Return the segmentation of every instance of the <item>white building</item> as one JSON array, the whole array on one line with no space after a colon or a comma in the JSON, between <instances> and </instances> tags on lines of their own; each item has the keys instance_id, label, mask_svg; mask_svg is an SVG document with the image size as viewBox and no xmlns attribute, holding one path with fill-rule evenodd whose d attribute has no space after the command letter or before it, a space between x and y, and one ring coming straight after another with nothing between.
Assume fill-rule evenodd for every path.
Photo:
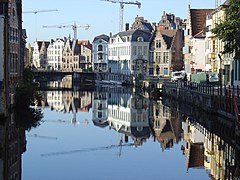
<instances>
[{"instance_id":1,"label":"white building","mask_svg":"<svg viewBox=\"0 0 240 180\"><path fill-rule=\"evenodd\" d=\"M47 49L49 45L49 42L41 41L36 41L34 42L33 53L33 60L32 65L36 68L45 68L47 65Z\"/></svg>"},{"instance_id":2,"label":"white building","mask_svg":"<svg viewBox=\"0 0 240 180\"><path fill-rule=\"evenodd\" d=\"M109 36L102 34L104 35L100 35L94 38L92 45L92 55L93 71L96 72L107 72L108 70L108 48Z\"/></svg>"},{"instance_id":3,"label":"white building","mask_svg":"<svg viewBox=\"0 0 240 180\"><path fill-rule=\"evenodd\" d=\"M40 47L41 49L39 42L40 41L36 41L34 42L33 51L33 56L32 65L36 68L40 68Z\"/></svg>"},{"instance_id":4,"label":"white building","mask_svg":"<svg viewBox=\"0 0 240 180\"><path fill-rule=\"evenodd\" d=\"M58 38L55 40L51 40L51 41L47 49L47 53L48 65L51 69L56 70L61 70L62 68L62 62L63 50L65 42L65 40L63 39Z\"/></svg>"},{"instance_id":5,"label":"white building","mask_svg":"<svg viewBox=\"0 0 240 180\"><path fill-rule=\"evenodd\" d=\"M93 92L92 101L92 120L94 124L95 125L100 127L104 127L108 126L108 120L107 122L108 116L108 93L106 92Z\"/></svg>"},{"instance_id":6,"label":"white building","mask_svg":"<svg viewBox=\"0 0 240 180\"><path fill-rule=\"evenodd\" d=\"M119 33L111 37L110 36L109 49L109 55L108 59L109 65L109 71L113 73L117 73L130 75L134 73L139 74L147 74L146 70L148 69L149 50L149 46L151 34L150 31L146 30L140 30L136 29L138 30L130 30L122 32Z\"/></svg>"}]
</instances>

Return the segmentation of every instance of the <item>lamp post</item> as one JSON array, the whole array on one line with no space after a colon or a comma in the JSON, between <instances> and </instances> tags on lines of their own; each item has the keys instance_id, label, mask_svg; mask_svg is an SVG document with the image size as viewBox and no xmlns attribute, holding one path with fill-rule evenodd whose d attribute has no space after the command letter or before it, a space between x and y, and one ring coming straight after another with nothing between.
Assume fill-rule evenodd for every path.
<instances>
[{"instance_id":1,"label":"lamp post","mask_svg":"<svg viewBox=\"0 0 240 180\"><path fill-rule=\"evenodd\" d=\"M218 53L218 56L220 60L219 74L219 78L220 90L220 99L222 95L222 70L223 72L222 67L222 60L221 53Z\"/></svg>"}]
</instances>

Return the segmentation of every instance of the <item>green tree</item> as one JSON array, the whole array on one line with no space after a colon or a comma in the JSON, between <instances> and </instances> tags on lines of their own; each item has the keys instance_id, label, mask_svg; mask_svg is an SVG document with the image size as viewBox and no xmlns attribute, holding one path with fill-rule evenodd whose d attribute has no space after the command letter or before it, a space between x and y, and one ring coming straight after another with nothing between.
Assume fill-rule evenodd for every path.
<instances>
[{"instance_id":1,"label":"green tree","mask_svg":"<svg viewBox=\"0 0 240 180\"><path fill-rule=\"evenodd\" d=\"M224 42L224 49L223 53L225 54L226 53L234 54L234 59L240 59L240 1L238 0L227 0L225 3L225 5L229 6L225 9L225 20L223 21L215 27L212 31L218 38Z\"/></svg>"}]
</instances>

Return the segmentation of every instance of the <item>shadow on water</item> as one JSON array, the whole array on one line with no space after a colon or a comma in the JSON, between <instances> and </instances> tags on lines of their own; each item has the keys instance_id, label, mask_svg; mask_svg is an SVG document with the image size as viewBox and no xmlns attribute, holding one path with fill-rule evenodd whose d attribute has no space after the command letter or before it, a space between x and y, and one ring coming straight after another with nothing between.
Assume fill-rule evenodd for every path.
<instances>
[{"instance_id":1,"label":"shadow on water","mask_svg":"<svg viewBox=\"0 0 240 180\"><path fill-rule=\"evenodd\" d=\"M13 179L20 180L22 179L22 155L26 150L26 143L27 145L25 131L29 131L33 128L35 128L40 125L43 114L40 108L33 108L34 103L37 103L40 97L35 88L29 85L20 85L16 90L16 103L14 107L10 110L7 117L2 121L1 119L0 128L0 179L3 180Z\"/></svg>"},{"instance_id":2,"label":"shadow on water","mask_svg":"<svg viewBox=\"0 0 240 180\"><path fill-rule=\"evenodd\" d=\"M28 85L23 85L17 88L16 97L16 102L15 106L13 110L15 115L15 120L17 127L30 131L33 128L35 128L39 126L43 117L43 114L41 109L38 105L41 99L41 94L39 94L36 88L36 87Z\"/></svg>"}]
</instances>

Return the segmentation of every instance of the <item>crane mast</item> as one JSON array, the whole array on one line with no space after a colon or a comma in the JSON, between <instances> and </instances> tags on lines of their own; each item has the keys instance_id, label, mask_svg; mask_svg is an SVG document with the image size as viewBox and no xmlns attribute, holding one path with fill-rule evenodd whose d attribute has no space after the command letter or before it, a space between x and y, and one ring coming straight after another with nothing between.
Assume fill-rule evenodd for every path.
<instances>
[{"instance_id":1,"label":"crane mast","mask_svg":"<svg viewBox=\"0 0 240 180\"><path fill-rule=\"evenodd\" d=\"M119 30L120 32L123 31L123 20L124 6L125 4L136 5L139 7L137 8L141 8L141 2L137 1L133 2L129 1L128 3L128 1L118 0L102 0L100 1L105 1L113 3L119 3L120 5L119 20Z\"/></svg>"}]
</instances>

